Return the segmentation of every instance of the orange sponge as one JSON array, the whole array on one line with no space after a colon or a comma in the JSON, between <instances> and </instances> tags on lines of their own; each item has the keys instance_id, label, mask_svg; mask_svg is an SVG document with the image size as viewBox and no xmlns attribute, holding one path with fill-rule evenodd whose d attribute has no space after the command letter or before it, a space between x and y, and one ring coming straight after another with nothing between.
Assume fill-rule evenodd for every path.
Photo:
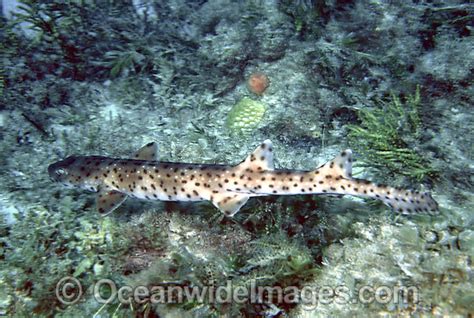
<instances>
[{"instance_id":1,"label":"orange sponge","mask_svg":"<svg viewBox=\"0 0 474 318\"><path fill-rule=\"evenodd\" d=\"M262 73L257 72L252 74L251 74L247 81L247 86L250 91L258 95L262 95L264 91L268 88L269 84L270 84L269 79L266 75Z\"/></svg>"}]
</instances>

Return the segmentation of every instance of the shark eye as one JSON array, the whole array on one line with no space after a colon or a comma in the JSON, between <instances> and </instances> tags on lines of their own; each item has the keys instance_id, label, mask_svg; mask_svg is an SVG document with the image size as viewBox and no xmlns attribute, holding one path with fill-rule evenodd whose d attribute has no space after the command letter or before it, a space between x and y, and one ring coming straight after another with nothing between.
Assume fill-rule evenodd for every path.
<instances>
[{"instance_id":1,"label":"shark eye","mask_svg":"<svg viewBox=\"0 0 474 318\"><path fill-rule=\"evenodd\" d=\"M67 171L65 169L61 168L60 168L56 170L55 173L58 177L59 176L67 175Z\"/></svg>"}]
</instances>

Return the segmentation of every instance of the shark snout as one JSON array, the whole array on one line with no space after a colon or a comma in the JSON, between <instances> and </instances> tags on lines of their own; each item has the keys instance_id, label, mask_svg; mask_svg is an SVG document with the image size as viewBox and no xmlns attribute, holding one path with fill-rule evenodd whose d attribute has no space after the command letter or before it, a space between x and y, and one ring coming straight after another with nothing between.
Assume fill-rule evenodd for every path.
<instances>
[{"instance_id":1,"label":"shark snout","mask_svg":"<svg viewBox=\"0 0 474 318\"><path fill-rule=\"evenodd\" d=\"M66 174L66 170L60 167L61 166L57 164L59 163L55 163L48 166L48 172L49 176L52 181L57 182L61 181L61 176L63 176Z\"/></svg>"},{"instance_id":2,"label":"shark snout","mask_svg":"<svg viewBox=\"0 0 474 318\"><path fill-rule=\"evenodd\" d=\"M67 157L66 159L56 162L48 166L48 173L52 181L58 182L62 182L64 179L68 174L68 167L69 167L76 161L76 157Z\"/></svg>"}]
</instances>

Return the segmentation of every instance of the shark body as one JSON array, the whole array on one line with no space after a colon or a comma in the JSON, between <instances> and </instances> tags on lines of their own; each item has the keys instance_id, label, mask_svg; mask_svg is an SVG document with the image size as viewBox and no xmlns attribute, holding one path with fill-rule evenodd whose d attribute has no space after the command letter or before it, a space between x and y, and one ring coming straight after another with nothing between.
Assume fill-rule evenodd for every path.
<instances>
[{"instance_id":1,"label":"shark body","mask_svg":"<svg viewBox=\"0 0 474 318\"><path fill-rule=\"evenodd\" d=\"M157 145L151 142L139 150L132 159L122 159L99 156L70 156L49 166L48 171L52 179L67 186L78 187L97 192L97 211L104 215L110 213L122 204L128 197L151 200L180 201L210 201L227 216L234 216L250 197L272 195L323 194L351 195L380 200L398 212L406 214L421 212L435 212L438 206L429 193L391 187L352 177L352 152L348 149L332 160L312 171L290 170L275 170L273 163L273 149L271 141L266 140L238 166L163 162L157 161Z\"/></svg>"}]
</instances>

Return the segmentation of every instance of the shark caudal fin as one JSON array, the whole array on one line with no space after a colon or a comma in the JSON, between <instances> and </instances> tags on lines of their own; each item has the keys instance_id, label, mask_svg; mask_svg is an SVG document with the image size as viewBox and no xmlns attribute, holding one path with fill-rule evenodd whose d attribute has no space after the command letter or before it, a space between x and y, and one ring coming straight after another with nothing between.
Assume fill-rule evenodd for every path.
<instances>
[{"instance_id":1,"label":"shark caudal fin","mask_svg":"<svg viewBox=\"0 0 474 318\"><path fill-rule=\"evenodd\" d=\"M383 201L388 205L395 211L402 214L407 214L424 213L435 214L439 211L438 208L438 203L434 200L429 192L423 192L394 188L394 193L393 197L388 199L384 197Z\"/></svg>"},{"instance_id":2,"label":"shark caudal fin","mask_svg":"<svg viewBox=\"0 0 474 318\"><path fill-rule=\"evenodd\" d=\"M423 212L437 212L438 205L428 192L421 192L391 187L381 184L376 184L369 181L352 177L352 151L348 149L333 159L314 171L314 173L320 175L324 178L324 182L328 184L328 188L322 191L327 193L352 195L357 196L371 198L382 201L394 211L403 214L409 214Z\"/></svg>"}]
</instances>

